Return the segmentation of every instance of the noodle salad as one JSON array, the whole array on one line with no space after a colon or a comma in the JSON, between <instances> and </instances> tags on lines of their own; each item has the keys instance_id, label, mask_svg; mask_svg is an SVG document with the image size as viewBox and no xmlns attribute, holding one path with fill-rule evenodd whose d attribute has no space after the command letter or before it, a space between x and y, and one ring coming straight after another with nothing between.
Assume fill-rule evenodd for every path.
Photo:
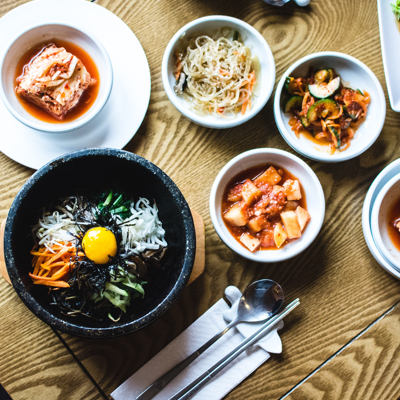
<instances>
[{"instance_id":1,"label":"noodle salad","mask_svg":"<svg viewBox=\"0 0 400 400\"><path fill-rule=\"evenodd\" d=\"M292 117L289 122L297 137L301 134L311 134L313 139L322 144L328 144L331 156L337 151L344 151L349 147L357 129L366 119L370 97L366 91L357 90L344 86L340 77L334 69L325 69L315 72L311 69L307 78L299 77L300 78L286 77L285 88L291 97L285 104L284 112L291 113Z\"/></svg>"},{"instance_id":2,"label":"noodle salad","mask_svg":"<svg viewBox=\"0 0 400 400\"><path fill-rule=\"evenodd\" d=\"M160 268L160 262L167 248L167 243L164 238L165 232L159 219L157 206L144 197L135 201L124 194L111 191L91 198L80 196L67 197L58 201L47 209L43 208L36 225L31 228L35 244L31 252L33 270L29 275L35 285L43 285L49 287L50 304L59 308L62 313L72 317L81 315L99 320L108 319L118 321L134 299L143 298L145 294L144 286L151 270Z\"/></svg>"},{"instance_id":3,"label":"noodle salad","mask_svg":"<svg viewBox=\"0 0 400 400\"><path fill-rule=\"evenodd\" d=\"M256 70L259 64L258 57L252 57L251 50L239 40L239 33L230 29L225 29L212 37L205 35L190 39L185 50L176 54L176 64L174 73L176 81L174 89L177 94L184 95L194 111L202 115L209 113L213 115L235 117L240 111L243 116L251 107L256 81Z\"/></svg>"}]
</instances>

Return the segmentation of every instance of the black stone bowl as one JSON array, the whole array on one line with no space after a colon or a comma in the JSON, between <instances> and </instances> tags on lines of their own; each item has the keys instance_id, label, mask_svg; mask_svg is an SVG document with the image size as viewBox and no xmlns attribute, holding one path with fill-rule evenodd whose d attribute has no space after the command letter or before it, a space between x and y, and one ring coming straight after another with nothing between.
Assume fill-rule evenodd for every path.
<instances>
[{"instance_id":1,"label":"black stone bowl","mask_svg":"<svg viewBox=\"0 0 400 400\"><path fill-rule=\"evenodd\" d=\"M187 202L173 181L161 170L152 163L137 155L124 151L112 149L88 149L67 154L52 161L41 168L26 182L14 200L6 221L4 245L6 266L12 283L17 293L29 309L41 319L52 327L70 334L86 337L115 337L133 332L153 322L172 305L186 286L194 264L196 243L194 223ZM57 308L48 304L47 288L40 285L34 285L28 275L31 270L31 258L30 251L33 246L30 226L36 223L39 209L60 197L80 193L102 192L111 188L116 188L131 194L134 198L143 197L154 199L159 209L159 217L166 232L165 237L168 243L168 249L162 261L162 268L145 287L146 294L143 300L128 309L119 322L102 322L84 317L68 317L59 312Z\"/></svg>"}]
</instances>

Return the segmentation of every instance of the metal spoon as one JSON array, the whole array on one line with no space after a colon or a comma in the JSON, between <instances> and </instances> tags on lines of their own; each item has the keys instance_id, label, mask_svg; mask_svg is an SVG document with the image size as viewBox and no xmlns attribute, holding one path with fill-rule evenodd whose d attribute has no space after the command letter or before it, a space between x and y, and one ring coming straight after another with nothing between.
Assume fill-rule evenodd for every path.
<instances>
[{"instance_id":1,"label":"metal spoon","mask_svg":"<svg viewBox=\"0 0 400 400\"><path fill-rule=\"evenodd\" d=\"M237 316L233 321L228 324L226 328L212 338L195 352L170 370L153 383L138 396L135 400L150 400L190 364L206 350L226 333L234 326L240 322L263 322L278 312L282 305L284 298L283 291L280 285L271 280L264 279L252 283L246 289L240 299L238 307Z\"/></svg>"}]
</instances>

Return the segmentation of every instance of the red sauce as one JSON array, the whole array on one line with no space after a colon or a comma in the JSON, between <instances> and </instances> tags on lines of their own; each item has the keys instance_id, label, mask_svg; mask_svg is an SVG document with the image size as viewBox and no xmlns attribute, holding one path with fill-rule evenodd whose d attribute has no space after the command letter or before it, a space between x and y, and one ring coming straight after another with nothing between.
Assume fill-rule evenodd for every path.
<instances>
[{"instance_id":1,"label":"red sauce","mask_svg":"<svg viewBox=\"0 0 400 400\"><path fill-rule=\"evenodd\" d=\"M390 238L392 242L399 251L400 251L400 234L399 230L396 226L396 224L400 222L400 197L394 204L390 210L388 214L387 224L388 228L388 233Z\"/></svg>"},{"instance_id":2,"label":"red sauce","mask_svg":"<svg viewBox=\"0 0 400 400\"><path fill-rule=\"evenodd\" d=\"M320 146L324 146L329 147L329 145L333 142L328 141L326 138L316 139L308 130L304 128L300 128L299 133L305 137L312 142ZM289 124L291 127L297 124L298 120L293 116L289 119Z\"/></svg>"},{"instance_id":3,"label":"red sauce","mask_svg":"<svg viewBox=\"0 0 400 400\"><path fill-rule=\"evenodd\" d=\"M226 221L223 216L237 201L230 201L227 197L233 198L237 195L241 195L242 186L246 179L252 180L260 175L272 165L283 179L277 185L282 186L285 181L289 179L294 180L299 180L295 176L285 169L276 165L264 164L250 168L239 173L230 181L225 189L222 201L222 215L225 225L234 238L244 247L248 250L248 248L239 240L244 233L248 233L261 241L261 245L256 250L277 250L274 239L274 229L276 224L281 221L280 214L286 203L286 196L282 196L282 193L272 193L268 194L269 199L277 201L274 203L270 202L267 207L269 208L268 221L266 227L259 232L254 233L246 226L239 227L233 226ZM300 184L302 198L295 202L307 211L306 199L304 190ZM256 210L254 206L262 201L262 198L247 208L248 216L253 217ZM297 239L288 239L280 248L292 241ZM272 186L269 187L271 192Z\"/></svg>"},{"instance_id":4,"label":"red sauce","mask_svg":"<svg viewBox=\"0 0 400 400\"><path fill-rule=\"evenodd\" d=\"M58 120L36 105L18 96L17 97L25 110L35 117L43 121L50 123L62 123L72 121L80 117L87 112L94 103L97 97L100 85L100 79L97 67L92 59L87 52L75 44L67 41L59 40L51 40L44 43L41 43L31 48L24 53L19 61L15 72L14 81L23 74L23 68L48 44L53 43L58 47L64 47L66 50L80 59L92 77L97 80L96 84L89 86L83 93L78 103L75 107L68 111L63 120Z\"/></svg>"}]
</instances>

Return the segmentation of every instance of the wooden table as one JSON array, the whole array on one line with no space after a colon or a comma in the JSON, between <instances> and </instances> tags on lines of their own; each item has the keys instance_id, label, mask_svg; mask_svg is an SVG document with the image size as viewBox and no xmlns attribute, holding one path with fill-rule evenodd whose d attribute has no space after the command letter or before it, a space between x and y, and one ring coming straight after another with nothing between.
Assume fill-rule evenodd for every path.
<instances>
[{"instance_id":1,"label":"wooden table","mask_svg":"<svg viewBox=\"0 0 400 400\"><path fill-rule=\"evenodd\" d=\"M179 28L193 19L212 14L225 14L242 19L259 30L271 47L276 63L276 80L294 62L309 53L327 50L340 51L356 57L368 65L379 79L386 93L375 1L311 0L311 6L302 9L291 2L283 7L273 7L260 0L100 0L99 4L109 9L125 21L138 37L147 55L152 75L152 92L149 110L142 126L126 148L152 161L170 175L180 188L189 203L204 218L206 233L206 269L204 274L188 287L173 307L151 326L123 338L110 340L85 340L54 331L34 316L21 302L10 285L0 279L0 382L14 399L107 399L109 394L219 299L227 285L235 285L243 290L251 281L262 278L272 278L283 286L287 299L301 298L301 306L287 318L282 332L283 354L274 356L226 397L230 399L277 399L288 394L286 399L398 399L400 395L400 307L391 309L400 299L400 282L384 271L372 257L363 238L361 216L363 200L374 178L388 164L400 156L398 128L400 116L391 110L387 101L387 118L382 132L376 143L360 157L340 164L322 164L305 159L320 179L326 196L326 216L322 230L313 244L296 258L279 264L257 264L239 257L225 246L215 232L209 216L208 199L212 182L223 165L239 153L256 147L274 147L293 152L281 137L275 125L272 106L273 97L255 118L238 128L217 131L203 128L187 121L169 102L161 83L161 60L168 41ZM0 154L0 219L4 219L16 194L33 171ZM0 0L0 16L25 1Z\"/></svg>"}]
</instances>

